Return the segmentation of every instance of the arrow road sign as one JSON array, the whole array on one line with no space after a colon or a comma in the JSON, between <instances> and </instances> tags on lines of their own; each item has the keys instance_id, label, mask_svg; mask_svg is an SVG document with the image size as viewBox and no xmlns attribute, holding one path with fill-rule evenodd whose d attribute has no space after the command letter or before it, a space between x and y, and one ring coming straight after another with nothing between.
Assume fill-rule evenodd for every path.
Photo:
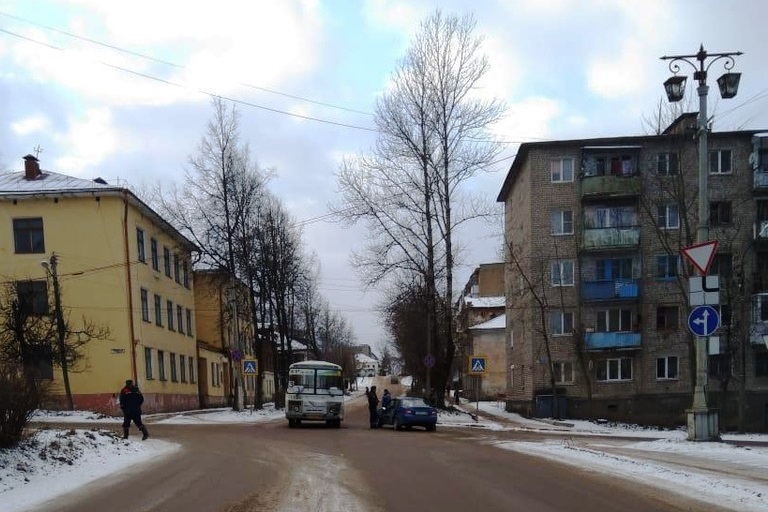
<instances>
[{"instance_id":1,"label":"arrow road sign","mask_svg":"<svg viewBox=\"0 0 768 512\"><path fill-rule=\"evenodd\" d=\"M719 243L717 240L714 240L686 247L681 250L682 254L705 276L714 258L715 253Z\"/></svg>"},{"instance_id":2,"label":"arrow road sign","mask_svg":"<svg viewBox=\"0 0 768 512\"><path fill-rule=\"evenodd\" d=\"M688 318L688 325L690 330L694 335L701 336L708 336L715 332L719 326L720 321L718 311L711 306L704 305L698 306L691 311Z\"/></svg>"}]
</instances>

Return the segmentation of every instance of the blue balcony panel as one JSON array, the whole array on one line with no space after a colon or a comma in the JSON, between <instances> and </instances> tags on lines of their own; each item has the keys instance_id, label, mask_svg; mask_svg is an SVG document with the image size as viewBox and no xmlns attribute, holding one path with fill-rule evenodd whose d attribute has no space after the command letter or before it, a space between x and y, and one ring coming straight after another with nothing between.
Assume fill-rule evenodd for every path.
<instances>
[{"instance_id":1,"label":"blue balcony panel","mask_svg":"<svg viewBox=\"0 0 768 512\"><path fill-rule=\"evenodd\" d=\"M582 300L602 300L631 299L638 298L640 294L639 279L615 279L617 280L599 281L588 281L582 282L581 291Z\"/></svg>"},{"instance_id":2,"label":"blue balcony panel","mask_svg":"<svg viewBox=\"0 0 768 512\"><path fill-rule=\"evenodd\" d=\"M591 333L586 333L586 346L587 350L629 349L641 348L641 334L632 332L593 332Z\"/></svg>"}]
</instances>

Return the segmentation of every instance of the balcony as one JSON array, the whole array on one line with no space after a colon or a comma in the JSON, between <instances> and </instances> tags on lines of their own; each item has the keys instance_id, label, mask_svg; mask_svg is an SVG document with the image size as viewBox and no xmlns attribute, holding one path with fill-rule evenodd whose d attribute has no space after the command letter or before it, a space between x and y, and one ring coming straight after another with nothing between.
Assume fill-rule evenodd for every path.
<instances>
[{"instance_id":1,"label":"balcony","mask_svg":"<svg viewBox=\"0 0 768 512\"><path fill-rule=\"evenodd\" d=\"M613 300L634 299L639 297L640 279L615 279L617 280L587 281L583 281L581 285L581 299L589 301Z\"/></svg>"},{"instance_id":2,"label":"balcony","mask_svg":"<svg viewBox=\"0 0 768 512\"><path fill-rule=\"evenodd\" d=\"M585 334L586 350L601 350L624 349L639 349L641 346L641 334L633 332L593 332Z\"/></svg>"},{"instance_id":3,"label":"balcony","mask_svg":"<svg viewBox=\"0 0 768 512\"><path fill-rule=\"evenodd\" d=\"M583 198L600 197L621 197L636 196L640 194L641 188L641 184L639 176L588 176L583 178L581 182L581 193Z\"/></svg>"},{"instance_id":4,"label":"balcony","mask_svg":"<svg viewBox=\"0 0 768 512\"><path fill-rule=\"evenodd\" d=\"M753 170L753 190L758 191L768 191L768 165L763 165Z\"/></svg>"},{"instance_id":5,"label":"balcony","mask_svg":"<svg viewBox=\"0 0 768 512\"><path fill-rule=\"evenodd\" d=\"M597 250L612 249L635 248L639 245L640 233L640 226L633 227L590 228L583 229L582 246L582 250Z\"/></svg>"}]
</instances>

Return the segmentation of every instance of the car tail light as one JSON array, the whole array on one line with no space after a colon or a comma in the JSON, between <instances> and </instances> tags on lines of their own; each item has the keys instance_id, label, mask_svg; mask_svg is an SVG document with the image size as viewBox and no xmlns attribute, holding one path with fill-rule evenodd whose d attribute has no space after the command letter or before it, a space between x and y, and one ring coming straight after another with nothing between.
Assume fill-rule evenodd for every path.
<instances>
[{"instance_id":1,"label":"car tail light","mask_svg":"<svg viewBox=\"0 0 768 512\"><path fill-rule=\"evenodd\" d=\"M430 411L430 415L432 416L436 416L437 415L437 411L433 409Z\"/></svg>"},{"instance_id":2,"label":"car tail light","mask_svg":"<svg viewBox=\"0 0 768 512\"><path fill-rule=\"evenodd\" d=\"M405 412L405 414L411 414L411 415L413 414L413 410L411 409L407 409L403 412Z\"/></svg>"}]
</instances>

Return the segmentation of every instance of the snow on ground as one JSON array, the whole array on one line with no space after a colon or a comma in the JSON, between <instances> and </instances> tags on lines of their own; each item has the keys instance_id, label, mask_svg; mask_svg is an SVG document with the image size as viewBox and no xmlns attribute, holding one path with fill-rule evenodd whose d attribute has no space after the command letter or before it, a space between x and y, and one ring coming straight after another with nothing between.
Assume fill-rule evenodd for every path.
<instances>
[{"instance_id":1,"label":"snow on ground","mask_svg":"<svg viewBox=\"0 0 768 512\"><path fill-rule=\"evenodd\" d=\"M501 403L462 401L458 412L439 412L438 428L468 427L494 431L523 430L549 434L553 437L543 442L528 442L496 440L483 436L481 441L505 449L551 459L590 470L645 482L699 499L704 498L723 506L742 511L768 510L768 448L760 446L741 447L730 444L687 442L685 430L662 430L631 425L573 420L554 422L526 418L504 411ZM93 424L93 429L42 429L16 449L0 450L0 498L4 512L35 510L36 505L130 465L146 463L179 450L179 444L150 438L142 443L134 426L128 442L118 438L121 419L85 411L63 412L38 411L33 418L34 422L54 424L58 427L66 423ZM233 411L228 408L187 411L183 413L146 415L149 424L170 424L254 423L282 419L285 413L268 404L263 411ZM698 459L724 471L716 473L675 464L674 460ZM768 443L768 435L752 434L724 434L723 440ZM622 454L611 453L590 439L590 446L581 445L577 440L586 436L604 436L614 451L619 446ZM374 380L370 378L359 378L351 397L361 396ZM728 474L728 467L740 468L742 474L755 475L755 480ZM649 460L654 454L668 457L672 462ZM343 489L339 489L337 499L348 498ZM400 384L409 385L404 378Z\"/></svg>"}]
</instances>

